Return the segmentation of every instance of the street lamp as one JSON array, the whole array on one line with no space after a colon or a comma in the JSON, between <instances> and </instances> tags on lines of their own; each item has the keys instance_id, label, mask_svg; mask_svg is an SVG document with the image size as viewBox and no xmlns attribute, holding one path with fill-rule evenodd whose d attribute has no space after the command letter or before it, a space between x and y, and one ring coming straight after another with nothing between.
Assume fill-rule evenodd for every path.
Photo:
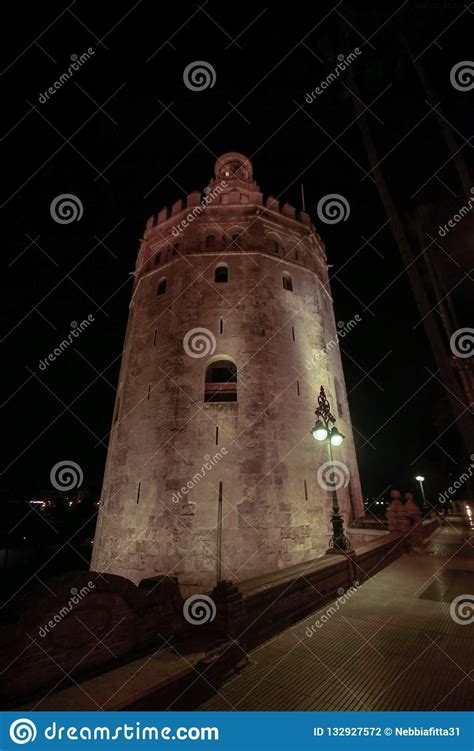
<instances>
[{"instance_id":1,"label":"street lamp","mask_svg":"<svg viewBox=\"0 0 474 751\"><path fill-rule=\"evenodd\" d=\"M419 482L420 486L421 494L423 502L423 506L426 506L426 500L425 496L423 483L425 479L425 477L420 475L418 475L414 478Z\"/></svg>"},{"instance_id":2,"label":"street lamp","mask_svg":"<svg viewBox=\"0 0 474 751\"><path fill-rule=\"evenodd\" d=\"M325 394L324 387L321 386L318 398L318 406L315 411L316 421L311 433L315 440L322 442L326 442L328 451L330 473L327 475L331 477L332 512L331 519L333 534L326 554L345 554L353 552L351 545L344 533L344 522L339 507L335 482L333 460L332 447L341 445L344 439L344 437L335 426L336 419L331 412L330 405Z\"/></svg>"}]
</instances>

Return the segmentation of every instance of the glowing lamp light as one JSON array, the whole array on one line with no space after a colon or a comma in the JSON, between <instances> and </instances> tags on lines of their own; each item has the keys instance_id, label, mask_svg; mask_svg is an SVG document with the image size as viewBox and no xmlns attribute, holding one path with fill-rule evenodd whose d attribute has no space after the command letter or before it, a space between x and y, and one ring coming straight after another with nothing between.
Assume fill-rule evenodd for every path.
<instances>
[{"instance_id":1,"label":"glowing lamp light","mask_svg":"<svg viewBox=\"0 0 474 751\"><path fill-rule=\"evenodd\" d=\"M328 431L327 429L321 420L317 420L313 429L312 434L315 439L319 441L324 441L328 436Z\"/></svg>"},{"instance_id":2,"label":"glowing lamp light","mask_svg":"<svg viewBox=\"0 0 474 751\"><path fill-rule=\"evenodd\" d=\"M333 427L330 434L330 441L333 446L337 446L341 445L344 439L344 436L338 431L336 427Z\"/></svg>"},{"instance_id":3,"label":"glowing lamp light","mask_svg":"<svg viewBox=\"0 0 474 751\"><path fill-rule=\"evenodd\" d=\"M419 482L423 482L425 479L425 477L420 475L418 475L414 478Z\"/></svg>"}]
</instances>

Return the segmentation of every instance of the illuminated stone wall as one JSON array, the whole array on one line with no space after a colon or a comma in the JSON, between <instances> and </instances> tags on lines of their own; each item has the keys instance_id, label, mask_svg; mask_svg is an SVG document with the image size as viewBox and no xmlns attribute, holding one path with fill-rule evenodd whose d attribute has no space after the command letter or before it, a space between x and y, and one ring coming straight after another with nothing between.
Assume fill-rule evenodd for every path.
<instances>
[{"instance_id":1,"label":"illuminated stone wall","mask_svg":"<svg viewBox=\"0 0 474 751\"><path fill-rule=\"evenodd\" d=\"M251 164L240 154L228 154L217 161L214 179L203 194L196 192L149 220L139 252L91 568L125 576L136 582L159 573L177 575L181 584L204 589L215 585L220 558L222 579L243 580L324 554L329 538L330 495L317 481L317 468L326 460L325 449L310 436L320 384L324 385L345 440L335 457L349 467L350 483L338 491L345 521L363 512L360 485L338 346L320 354L336 333L324 248L309 216L271 198L265 200L253 178ZM237 402L204 402L205 378L209 364L224 359L237 367ZM214 282L215 267L221 264L228 266L228 282ZM336 410L335 376L339 380L341 415ZM222 512L222 533L218 533L219 498ZM291 290L284 288L283 276L290 277ZM204 328L201 340L189 332Z\"/></svg>"}]
</instances>

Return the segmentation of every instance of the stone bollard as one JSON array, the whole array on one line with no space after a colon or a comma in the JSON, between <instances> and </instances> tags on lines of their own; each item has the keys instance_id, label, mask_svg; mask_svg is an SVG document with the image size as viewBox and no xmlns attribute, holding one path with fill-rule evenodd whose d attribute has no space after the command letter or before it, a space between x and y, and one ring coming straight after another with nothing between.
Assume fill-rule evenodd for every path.
<instances>
[{"instance_id":1,"label":"stone bollard","mask_svg":"<svg viewBox=\"0 0 474 751\"><path fill-rule=\"evenodd\" d=\"M230 580L221 580L214 588L211 594L212 598L216 605L217 609L217 613L215 621L215 626L230 637L232 637L239 633L239 629L241 622L243 603L242 594L238 588Z\"/></svg>"},{"instance_id":2,"label":"stone bollard","mask_svg":"<svg viewBox=\"0 0 474 751\"><path fill-rule=\"evenodd\" d=\"M406 491L405 496L405 501L404 510L410 525L410 532L409 537L411 546L416 552L421 550L424 537L424 529L421 522L422 513L419 507L414 501L412 493Z\"/></svg>"},{"instance_id":3,"label":"stone bollard","mask_svg":"<svg viewBox=\"0 0 474 751\"><path fill-rule=\"evenodd\" d=\"M401 493L397 490L391 490L391 502L387 508L386 515L387 518L389 531L396 534L404 535L410 530L410 523L405 511L405 508L401 501Z\"/></svg>"}]
</instances>

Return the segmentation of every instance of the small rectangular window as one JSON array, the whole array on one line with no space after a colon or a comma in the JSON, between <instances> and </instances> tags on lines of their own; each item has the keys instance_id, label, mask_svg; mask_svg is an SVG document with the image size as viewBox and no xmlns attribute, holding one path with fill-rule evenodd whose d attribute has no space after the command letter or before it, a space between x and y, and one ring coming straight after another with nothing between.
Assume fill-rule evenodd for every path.
<instances>
[{"instance_id":1,"label":"small rectangular window","mask_svg":"<svg viewBox=\"0 0 474 751\"><path fill-rule=\"evenodd\" d=\"M155 255L155 258L154 262L155 266L159 265L161 261L161 252L159 252Z\"/></svg>"}]
</instances>

